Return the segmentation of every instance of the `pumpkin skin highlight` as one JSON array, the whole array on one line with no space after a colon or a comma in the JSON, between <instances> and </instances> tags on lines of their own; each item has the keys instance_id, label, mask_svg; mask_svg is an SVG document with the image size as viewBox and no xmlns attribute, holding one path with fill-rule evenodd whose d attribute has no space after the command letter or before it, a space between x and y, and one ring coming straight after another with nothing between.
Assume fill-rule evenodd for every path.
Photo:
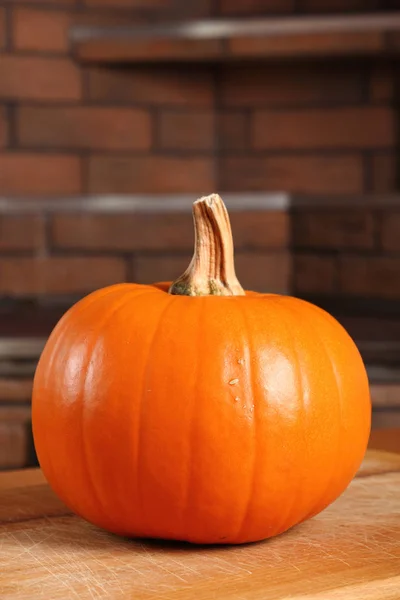
<instances>
[{"instance_id":1,"label":"pumpkin skin highlight","mask_svg":"<svg viewBox=\"0 0 400 600\"><path fill-rule=\"evenodd\" d=\"M356 346L341 325L324 310L296 298L247 292L245 296L173 296L168 293L169 283L153 285L120 284L94 292L73 306L62 318L51 335L42 354L35 374L32 406L34 438L40 464L53 490L72 510L90 522L114 533L136 537L172 539L200 543L245 543L272 537L319 513L345 490L361 463L369 438L371 409L367 374Z\"/></svg>"}]
</instances>

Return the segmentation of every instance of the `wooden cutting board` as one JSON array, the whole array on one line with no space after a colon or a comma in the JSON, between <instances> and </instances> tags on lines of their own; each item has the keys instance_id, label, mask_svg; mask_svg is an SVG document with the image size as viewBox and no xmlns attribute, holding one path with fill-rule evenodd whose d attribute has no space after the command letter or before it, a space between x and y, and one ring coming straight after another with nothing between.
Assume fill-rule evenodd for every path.
<instances>
[{"instance_id":1,"label":"wooden cutting board","mask_svg":"<svg viewBox=\"0 0 400 600\"><path fill-rule=\"evenodd\" d=\"M71 514L53 495L39 471L0 474L0 598L17 600L102 599L159 600L355 600L400 600L400 455L370 450L356 478L342 497L320 515L276 538L260 543L236 547L199 547L190 545L121 539L97 529Z\"/></svg>"}]
</instances>

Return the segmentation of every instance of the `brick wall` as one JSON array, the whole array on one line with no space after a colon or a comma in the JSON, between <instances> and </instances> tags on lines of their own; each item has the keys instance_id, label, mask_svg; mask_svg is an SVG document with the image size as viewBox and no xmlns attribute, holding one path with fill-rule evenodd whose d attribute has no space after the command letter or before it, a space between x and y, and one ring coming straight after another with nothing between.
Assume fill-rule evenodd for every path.
<instances>
[{"instance_id":1,"label":"brick wall","mask_svg":"<svg viewBox=\"0 0 400 600\"><path fill-rule=\"evenodd\" d=\"M397 116L395 104L394 66L388 64L380 65L370 62L329 62L329 69L323 62L315 63L238 66L222 68L219 80L219 91L221 119L231 119L226 128L233 140L222 141L221 156L219 161L220 187L224 189L279 189L310 194L347 194L396 190Z\"/></svg>"},{"instance_id":2,"label":"brick wall","mask_svg":"<svg viewBox=\"0 0 400 600\"><path fill-rule=\"evenodd\" d=\"M239 64L88 67L73 61L67 33L72 23L144 23L181 17L392 9L391 2L336 0L229 0L185 2L181 0L56 0L21 2L14 0L3 5L0 13L0 195L39 198L93 194L186 193L195 196L216 190L222 193L282 191L313 196L382 193L398 191L398 63L381 59L280 62ZM171 276L187 257L189 246L174 247L173 235L156 234L167 249L162 257L143 245L142 229L122 217L93 216L57 218L27 215L19 217L1 216L0 255L0 293L1 297L84 293L94 287L130 277L143 281ZM293 232L296 263L295 292L328 294L339 289L344 293L386 295L383 278L396 272L396 222L389 219L386 235L379 216L369 214L337 216L303 215ZM267 290L265 246L251 248L253 269L247 269L246 247L239 247L239 264L250 287ZM277 274L286 272L278 260L270 267L273 290L287 290ZM356 222L366 230L348 244ZM369 283L372 274L381 284L378 289ZM246 235L238 222L234 236ZM321 232L318 241L309 231ZM268 239L272 228L262 234ZM333 245L331 235L339 236Z\"/></svg>"},{"instance_id":3,"label":"brick wall","mask_svg":"<svg viewBox=\"0 0 400 600\"><path fill-rule=\"evenodd\" d=\"M212 66L83 67L72 59L67 29L73 24L140 24L169 19L213 16L232 17L299 13L356 12L398 8L396 1L360 0L89 0L7 0L0 6L0 196L30 196L33 210L18 215L6 210L0 214L0 335L45 335L72 300L96 288L126 279L144 282L175 277L187 266L192 246L192 228L189 215L151 215L35 212L35 198L117 193L176 193L241 192L279 190L310 195L380 193L398 190L398 67L390 62L369 60ZM244 210L232 216L239 278L247 288L328 297L332 295L400 299L400 212L365 209L353 211L306 210L289 216L286 211L250 212ZM0 469L27 465L33 461L29 403L32 370L12 375L8 361L0 372ZM292 244L294 271L288 250Z\"/></svg>"},{"instance_id":4,"label":"brick wall","mask_svg":"<svg viewBox=\"0 0 400 600\"><path fill-rule=\"evenodd\" d=\"M12 198L0 209L0 309L3 302L65 298L73 300L99 287L126 280L144 283L175 278L187 267L193 248L193 228L190 213L190 203L195 196L188 195L183 210L168 209L161 213L134 208L136 200L126 202L126 210L113 209L111 204L104 210L90 210L90 204L78 199L71 210L71 200L58 201L58 210L51 199L43 209L25 205ZM308 204L306 199L287 198L288 208L272 208L265 196L265 208L247 210L245 205L230 212L236 251L237 273L245 288L282 293L292 293L305 297L381 300L398 300L400 296L400 201L398 197L372 201L367 198L357 198L353 208L319 196ZM4 326L0 312L0 329ZM145 206L153 201L144 199ZM167 196L164 205L170 205Z\"/></svg>"},{"instance_id":5,"label":"brick wall","mask_svg":"<svg viewBox=\"0 0 400 600\"><path fill-rule=\"evenodd\" d=\"M398 189L398 65L388 60L344 60L261 63L256 64L84 67L72 59L67 32L72 23L144 23L179 17L369 10L392 8L390 2L283 0L199 0L189 3L177 0L55 0L22 2L6 2L0 12L0 195L38 198L101 194L184 193L195 195L212 192L262 192L274 190L318 196L393 192ZM135 237L120 233L127 223L105 217L87 216L68 228L54 230L38 216L20 218L3 215L0 240L0 294L4 296L78 292L126 277L147 281L159 272L172 273L168 257L145 256L145 248L122 247L122 240ZM351 256L327 245L326 235L319 245L295 236L298 292L331 290L339 285L351 294L367 288L360 275L356 281L351 272L392 272L394 263L386 242L379 241L375 216L362 216L371 227L369 246L353 247ZM187 248L174 249L172 236L163 238L174 262ZM265 290L265 279L249 279L250 286ZM104 247L92 237L95 231L102 231ZM75 246L67 239L75 229ZM242 235L240 223L235 236ZM278 281L274 289L284 289ZM86 282L81 273L89 272Z\"/></svg>"},{"instance_id":6,"label":"brick wall","mask_svg":"<svg viewBox=\"0 0 400 600\"><path fill-rule=\"evenodd\" d=\"M59 194L102 193L183 192L275 190L308 193L354 193L390 191L397 188L397 115L391 66L380 67L370 64L332 65L329 75L323 64L209 68L155 67L128 69L91 68L83 73L66 59L0 55L0 95L5 99L0 115L1 172L0 185L4 194L44 196ZM80 79L85 77L84 95Z\"/></svg>"},{"instance_id":7,"label":"brick wall","mask_svg":"<svg viewBox=\"0 0 400 600\"><path fill-rule=\"evenodd\" d=\"M65 298L65 304L99 287L127 280L148 283L163 280L171 280L179 276L189 264L193 250L193 225L189 199L184 212L157 213L133 212L114 213L84 212L42 211L32 214L29 208L25 214L0 213L0 298L8 298L16 301ZM289 292L291 277L290 258L288 254L289 236L289 216L285 210L248 211L244 208L231 213L231 221L235 238L237 273L245 287L284 293Z\"/></svg>"},{"instance_id":8,"label":"brick wall","mask_svg":"<svg viewBox=\"0 0 400 600\"><path fill-rule=\"evenodd\" d=\"M335 210L307 209L295 212L292 221L292 235L294 254L294 290L296 294L308 296L332 296L387 300L398 300L400 296L400 214L394 207L384 209L360 208L356 210Z\"/></svg>"},{"instance_id":9,"label":"brick wall","mask_svg":"<svg viewBox=\"0 0 400 600\"><path fill-rule=\"evenodd\" d=\"M313 194L344 194L389 191L397 188L397 109L395 101L394 66L367 63L331 63L329 73L324 63L213 67L176 67L94 68L82 70L67 59L24 55L0 55L0 96L4 101L0 111L1 189L4 194L44 196L62 194L99 193L187 192L280 190Z\"/></svg>"},{"instance_id":10,"label":"brick wall","mask_svg":"<svg viewBox=\"0 0 400 600\"><path fill-rule=\"evenodd\" d=\"M207 192L216 189L224 191L280 190L313 194L329 193L346 194L397 189L397 68L388 61L343 61L311 62L216 66L83 67L72 59L68 39L68 27L74 23L147 23L155 20L198 16L314 12L390 8L390 3L347 1L240 0L183 2L179 0L65 0L28 3L16 0L5 4L0 11L0 188L2 194L31 196L75 195L80 193Z\"/></svg>"}]
</instances>

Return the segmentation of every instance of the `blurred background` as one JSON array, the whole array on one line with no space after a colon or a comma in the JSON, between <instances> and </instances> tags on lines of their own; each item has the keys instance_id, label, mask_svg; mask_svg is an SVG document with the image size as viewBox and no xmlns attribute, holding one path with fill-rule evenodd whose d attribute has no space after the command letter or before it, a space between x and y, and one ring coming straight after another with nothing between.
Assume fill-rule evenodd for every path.
<instances>
[{"instance_id":1,"label":"blurred background","mask_svg":"<svg viewBox=\"0 0 400 600\"><path fill-rule=\"evenodd\" d=\"M400 279L399 112L400 2L370 0L12 0L0 5L0 470L36 464L30 425L30 394L35 365L46 338L61 315L73 302L96 288L122 281L149 282L176 278L188 264L192 251L191 202L201 195L219 191L231 212L238 277L245 288L297 295L317 303L337 317L354 337L366 362L372 386L374 427L400 426Z\"/></svg>"}]
</instances>

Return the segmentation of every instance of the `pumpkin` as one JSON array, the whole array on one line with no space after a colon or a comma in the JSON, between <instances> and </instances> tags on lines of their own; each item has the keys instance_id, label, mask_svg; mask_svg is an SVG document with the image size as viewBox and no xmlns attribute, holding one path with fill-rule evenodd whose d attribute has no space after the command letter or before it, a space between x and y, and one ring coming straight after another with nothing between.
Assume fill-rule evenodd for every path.
<instances>
[{"instance_id":1,"label":"pumpkin","mask_svg":"<svg viewBox=\"0 0 400 600\"><path fill-rule=\"evenodd\" d=\"M44 474L57 495L76 513L101 528L124 536L181 540L197 543L244 543L275 536L322 511L345 490L361 463L369 437L371 409L367 374L356 346L338 321L318 307L293 297L243 291L235 275L232 238L227 212L221 199L214 194L194 202L195 250L191 265L176 282L150 285L118 284L93 292L69 309L51 333L35 372L33 395L33 428L37 454Z\"/></svg>"}]
</instances>

